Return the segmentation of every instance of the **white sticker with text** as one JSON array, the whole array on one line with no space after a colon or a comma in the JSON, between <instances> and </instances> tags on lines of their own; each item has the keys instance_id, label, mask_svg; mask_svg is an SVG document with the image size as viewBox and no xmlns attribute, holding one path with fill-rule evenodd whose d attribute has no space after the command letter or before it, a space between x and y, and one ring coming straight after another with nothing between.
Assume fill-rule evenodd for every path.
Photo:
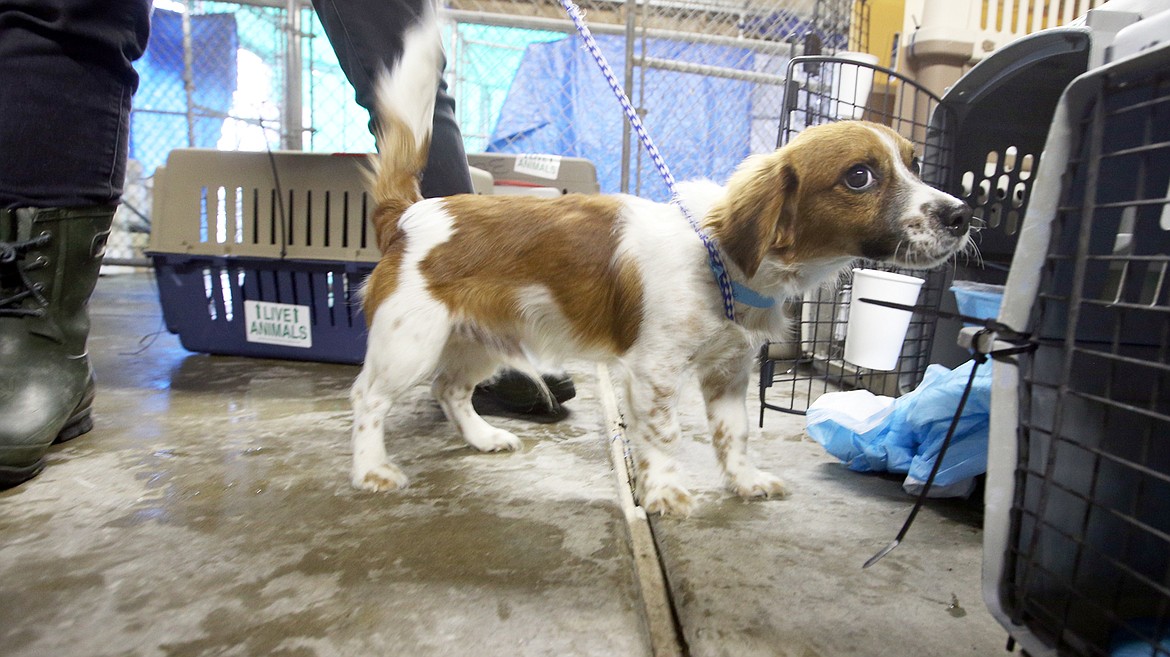
<instances>
[{"instance_id":1,"label":"white sticker with text","mask_svg":"<svg viewBox=\"0 0 1170 657\"><path fill-rule=\"evenodd\" d=\"M312 348L312 335L309 306L255 301L245 301L246 340L251 342L306 348Z\"/></svg>"},{"instance_id":2,"label":"white sticker with text","mask_svg":"<svg viewBox=\"0 0 1170 657\"><path fill-rule=\"evenodd\" d=\"M555 181L558 177L562 159L561 156L532 154L524 154L517 157L514 167L515 172Z\"/></svg>"}]
</instances>

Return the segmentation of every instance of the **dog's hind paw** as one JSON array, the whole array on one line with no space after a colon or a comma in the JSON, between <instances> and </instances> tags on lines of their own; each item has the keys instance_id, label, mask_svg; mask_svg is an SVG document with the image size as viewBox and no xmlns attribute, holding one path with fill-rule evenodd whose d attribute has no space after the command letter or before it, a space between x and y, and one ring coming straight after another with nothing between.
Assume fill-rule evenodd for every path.
<instances>
[{"instance_id":1,"label":"dog's hind paw","mask_svg":"<svg viewBox=\"0 0 1170 657\"><path fill-rule=\"evenodd\" d=\"M695 505L694 499L690 492L681 486L669 484L646 489L642 495L641 504L648 514L675 515L686 517L692 513Z\"/></svg>"},{"instance_id":2,"label":"dog's hind paw","mask_svg":"<svg viewBox=\"0 0 1170 657\"><path fill-rule=\"evenodd\" d=\"M375 492L382 492L404 488L408 483L408 477L398 467L388 463L376 466L367 470L359 471L355 470L352 479L352 483L355 488Z\"/></svg>"},{"instance_id":3,"label":"dog's hind paw","mask_svg":"<svg viewBox=\"0 0 1170 657\"><path fill-rule=\"evenodd\" d=\"M781 479L769 473L753 469L752 471L743 473L733 478L731 488L739 496L745 498L767 498L782 499L788 496L787 487Z\"/></svg>"},{"instance_id":4,"label":"dog's hind paw","mask_svg":"<svg viewBox=\"0 0 1170 657\"><path fill-rule=\"evenodd\" d=\"M493 428L489 431L473 435L464 435L465 440L473 447L482 452L518 451L522 446L522 442L517 436L505 430Z\"/></svg>"}]
</instances>

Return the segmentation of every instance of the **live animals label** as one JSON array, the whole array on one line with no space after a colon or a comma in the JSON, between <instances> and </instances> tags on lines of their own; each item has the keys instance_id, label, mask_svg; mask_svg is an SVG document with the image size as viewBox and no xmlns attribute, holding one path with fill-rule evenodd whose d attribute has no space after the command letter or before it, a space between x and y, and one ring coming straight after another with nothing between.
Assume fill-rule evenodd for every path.
<instances>
[{"instance_id":1,"label":"live animals label","mask_svg":"<svg viewBox=\"0 0 1170 657\"><path fill-rule=\"evenodd\" d=\"M309 306L253 301L245 301L244 305L247 341L252 342L304 348L312 348L312 335Z\"/></svg>"},{"instance_id":2,"label":"live animals label","mask_svg":"<svg viewBox=\"0 0 1170 657\"><path fill-rule=\"evenodd\" d=\"M559 175L559 170L562 160L561 156L524 154L516 157L514 168L515 172L555 181Z\"/></svg>"}]
</instances>

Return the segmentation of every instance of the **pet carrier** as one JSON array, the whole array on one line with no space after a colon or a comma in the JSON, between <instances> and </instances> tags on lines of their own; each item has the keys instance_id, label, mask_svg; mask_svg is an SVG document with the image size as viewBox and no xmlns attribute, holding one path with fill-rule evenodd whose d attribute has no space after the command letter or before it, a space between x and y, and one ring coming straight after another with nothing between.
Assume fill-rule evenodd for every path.
<instances>
[{"instance_id":1,"label":"pet carrier","mask_svg":"<svg viewBox=\"0 0 1170 657\"><path fill-rule=\"evenodd\" d=\"M998 55L1001 49L1019 38L1051 28L1072 24L1090 10L1104 4L1103 0L907 0L903 26L905 63L911 76L927 87L940 93L956 82L971 67L987 57Z\"/></svg>"},{"instance_id":2,"label":"pet carrier","mask_svg":"<svg viewBox=\"0 0 1170 657\"><path fill-rule=\"evenodd\" d=\"M935 316L916 312L912 318L903 350L894 370L886 372L858 368L842 359L852 284L848 274L836 285L826 286L787 305L793 332L791 339L765 345L761 357L759 393L761 427L766 409L802 414L819 395L836 389L863 387L882 395L897 396L920 383L927 367L936 321ZM923 179L939 188L949 179L952 156L944 115L946 110L938 97L892 70L853 58L837 57L798 57L790 61L779 140L781 146L804 127L846 119L862 118L890 126L915 144L922 156ZM930 272L896 269L876 263L863 263L865 267L891 270L927 279L918 301L923 306L938 307L942 295L944 274L938 269ZM768 391L774 391L779 400L767 401Z\"/></svg>"},{"instance_id":3,"label":"pet carrier","mask_svg":"<svg viewBox=\"0 0 1170 657\"><path fill-rule=\"evenodd\" d=\"M287 152L257 153L188 149L173 151L157 175L150 258L154 261L164 322L188 350L220 354L356 363L364 357L365 325L355 293L380 256L366 217L372 203L363 190L362 157Z\"/></svg>"},{"instance_id":4,"label":"pet carrier","mask_svg":"<svg viewBox=\"0 0 1170 657\"><path fill-rule=\"evenodd\" d=\"M1085 73L1068 86L1057 107L1007 281L1000 322L1031 332L1036 351L995 366L984 531L984 592L990 610L1029 655L1125 655L1170 657L1170 340L1170 50L1164 44Z\"/></svg>"},{"instance_id":5,"label":"pet carrier","mask_svg":"<svg viewBox=\"0 0 1170 657\"><path fill-rule=\"evenodd\" d=\"M944 268L943 289L951 290L956 280L998 285L1004 285L1051 120L1061 93L1071 80L1088 69L1089 31L1084 26L1045 30L1011 43L983 60L955 83L941 99L951 123L945 131L952 138L954 158L942 188L973 206L979 230L975 235L979 256L959 257L953 267ZM955 368L972 357L952 339L962 328L958 319L940 319L935 333L946 338L934 341L930 362ZM955 294L943 293L941 310L953 313L957 311Z\"/></svg>"},{"instance_id":6,"label":"pet carrier","mask_svg":"<svg viewBox=\"0 0 1170 657\"><path fill-rule=\"evenodd\" d=\"M157 173L151 251L165 324L188 350L218 354L359 364L365 353L366 327L356 292L380 257L367 216L374 208L364 189L366 155L337 155L299 152L228 152L199 149L174 150ZM598 191L594 166L584 159L534 155L492 154L471 156L472 160L492 169L498 176L556 193ZM494 193L493 175L474 168L473 180L480 193Z\"/></svg>"}]
</instances>

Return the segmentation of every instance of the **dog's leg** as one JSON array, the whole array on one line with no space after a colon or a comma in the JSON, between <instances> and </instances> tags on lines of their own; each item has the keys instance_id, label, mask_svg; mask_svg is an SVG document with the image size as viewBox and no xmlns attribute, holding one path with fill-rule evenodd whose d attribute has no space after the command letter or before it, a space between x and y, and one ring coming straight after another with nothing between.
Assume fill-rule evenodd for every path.
<instances>
[{"instance_id":1,"label":"dog's leg","mask_svg":"<svg viewBox=\"0 0 1170 657\"><path fill-rule=\"evenodd\" d=\"M736 359L735 363L718 366L701 374L700 382L706 405L708 424L711 431L717 458L729 487L741 497L770 497L783 498L787 493L784 483L778 477L758 469L750 461L747 454L748 418L746 403L747 388L750 382L750 368Z\"/></svg>"},{"instance_id":2,"label":"dog's leg","mask_svg":"<svg viewBox=\"0 0 1170 657\"><path fill-rule=\"evenodd\" d=\"M682 434L676 412L680 372L650 372L630 373L626 380L626 401L630 411L626 418L628 434L631 440L636 471L636 492L640 503L648 513L689 515L694 507L693 497L683 484L674 452Z\"/></svg>"},{"instance_id":3,"label":"dog's leg","mask_svg":"<svg viewBox=\"0 0 1170 657\"><path fill-rule=\"evenodd\" d=\"M365 363L351 390L350 397L354 413L352 435L353 456L351 482L355 488L373 491L386 491L403 487L409 482L406 476L387 456L383 426L384 419L395 399L415 385L431 376L435 370L450 331L448 316L442 307L415 308L410 312L397 312L393 301L385 304L386 311L377 313L370 329Z\"/></svg>"},{"instance_id":4,"label":"dog's leg","mask_svg":"<svg viewBox=\"0 0 1170 657\"><path fill-rule=\"evenodd\" d=\"M480 345L469 341L453 338L448 344L442 359L442 368L432 385L432 390L449 421L455 425L466 442L479 451L490 452L516 450L521 447L521 441L513 433L493 427L474 410L471 400L475 386L492 375L499 365L498 360Z\"/></svg>"},{"instance_id":5,"label":"dog's leg","mask_svg":"<svg viewBox=\"0 0 1170 657\"><path fill-rule=\"evenodd\" d=\"M408 482L407 476L388 457L384 442L383 421L391 405L391 396L387 385L367 367L363 368L351 389L350 398L354 413L352 433L353 460L351 474L351 483L356 488L373 491L386 491L405 487Z\"/></svg>"}]
</instances>

